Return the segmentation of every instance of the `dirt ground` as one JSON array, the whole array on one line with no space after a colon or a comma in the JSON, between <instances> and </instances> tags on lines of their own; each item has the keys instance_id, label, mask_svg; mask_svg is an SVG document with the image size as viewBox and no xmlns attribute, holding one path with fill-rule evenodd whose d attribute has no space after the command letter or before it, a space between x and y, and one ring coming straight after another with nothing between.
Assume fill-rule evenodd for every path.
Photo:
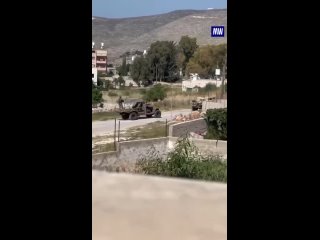
<instances>
[{"instance_id":1,"label":"dirt ground","mask_svg":"<svg viewBox=\"0 0 320 240\"><path fill-rule=\"evenodd\" d=\"M93 240L177 240L181 239L186 240L227 240L227 185L218 183L187 180L171 178L156 177L139 175L134 175L93 171L92 173L93 195Z\"/></svg>"}]
</instances>

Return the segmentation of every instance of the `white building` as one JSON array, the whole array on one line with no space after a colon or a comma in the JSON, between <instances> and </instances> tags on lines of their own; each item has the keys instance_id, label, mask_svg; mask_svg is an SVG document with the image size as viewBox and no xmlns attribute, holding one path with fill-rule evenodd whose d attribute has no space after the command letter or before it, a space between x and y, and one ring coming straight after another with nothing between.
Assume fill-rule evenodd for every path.
<instances>
[{"instance_id":1,"label":"white building","mask_svg":"<svg viewBox=\"0 0 320 240\"><path fill-rule=\"evenodd\" d=\"M97 85L97 81L98 69L96 68L92 68L92 81L93 81L95 85Z\"/></svg>"},{"instance_id":2,"label":"white building","mask_svg":"<svg viewBox=\"0 0 320 240\"><path fill-rule=\"evenodd\" d=\"M218 86L216 87L220 87L222 83L222 81L217 79L202 79L197 75L199 74L191 74L191 76L189 80L186 80L182 81L182 91L186 92L188 89L191 90L195 88L203 88L209 83ZM225 83L226 85L227 81L225 78Z\"/></svg>"}]
</instances>

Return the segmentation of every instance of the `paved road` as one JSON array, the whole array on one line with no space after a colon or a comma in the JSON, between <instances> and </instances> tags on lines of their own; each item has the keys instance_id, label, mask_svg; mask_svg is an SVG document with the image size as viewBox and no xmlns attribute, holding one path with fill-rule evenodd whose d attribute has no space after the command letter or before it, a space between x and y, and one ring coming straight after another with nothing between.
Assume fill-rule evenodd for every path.
<instances>
[{"instance_id":1,"label":"paved road","mask_svg":"<svg viewBox=\"0 0 320 240\"><path fill-rule=\"evenodd\" d=\"M136 120L125 120L121 121L121 130L132 127L138 126L157 121L164 121L167 119L169 122L171 119L171 112L162 112L162 117L160 118L148 118ZM92 135L93 137L106 134L108 133L112 133L114 130L114 120L109 120L105 121L96 121L92 122ZM176 110L172 111L172 117L181 113L182 114L187 114L191 113L191 109L184 109L182 110Z\"/></svg>"},{"instance_id":2,"label":"paved road","mask_svg":"<svg viewBox=\"0 0 320 240\"><path fill-rule=\"evenodd\" d=\"M93 189L92 196L92 215L93 219L92 224L92 240L181 240L227 240L227 184L214 183L170 178L155 177L138 175L120 174L95 171L92 171L92 185Z\"/></svg>"}]
</instances>

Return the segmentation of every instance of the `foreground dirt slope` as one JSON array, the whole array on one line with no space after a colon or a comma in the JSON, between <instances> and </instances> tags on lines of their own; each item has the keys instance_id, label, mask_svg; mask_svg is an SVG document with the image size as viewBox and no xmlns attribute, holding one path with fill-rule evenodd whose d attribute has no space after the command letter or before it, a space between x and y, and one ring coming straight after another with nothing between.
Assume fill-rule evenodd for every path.
<instances>
[{"instance_id":1,"label":"foreground dirt slope","mask_svg":"<svg viewBox=\"0 0 320 240\"><path fill-rule=\"evenodd\" d=\"M93 197L93 240L150 240L171 239L176 240L181 239L188 240L195 239L200 240L204 239L227 240L227 185L218 183L196 181L156 177L102 172L98 171L92 171Z\"/></svg>"}]
</instances>

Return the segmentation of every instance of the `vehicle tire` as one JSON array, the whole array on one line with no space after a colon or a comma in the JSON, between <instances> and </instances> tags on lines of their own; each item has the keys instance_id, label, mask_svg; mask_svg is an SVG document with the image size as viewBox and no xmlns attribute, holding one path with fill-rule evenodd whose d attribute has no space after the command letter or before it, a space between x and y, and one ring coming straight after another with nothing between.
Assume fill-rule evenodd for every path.
<instances>
[{"instance_id":1,"label":"vehicle tire","mask_svg":"<svg viewBox=\"0 0 320 240\"><path fill-rule=\"evenodd\" d=\"M129 116L129 119L132 120L137 120L138 119L138 115L137 112L131 112Z\"/></svg>"},{"instance_id":2,"label":"vehicle tire","mask_svg":"<svg viewBox=\"0 0 320 240\"><path fill-rule=\"evenodd\" d=\"M128 120L129 116L128 114L122 114L122 119L124 120Z\"/></svg>"},{"instance_id":3,"label":"vehicle tire","mask_svg":"<svg viewBox=\"0 0 320 240\"><path fill-rule=\"evenodd\" d=\"M153 115L157 118L161 118L161 111L160 110L156 110L155 114Z\"/></svg>"}]
</instances>

